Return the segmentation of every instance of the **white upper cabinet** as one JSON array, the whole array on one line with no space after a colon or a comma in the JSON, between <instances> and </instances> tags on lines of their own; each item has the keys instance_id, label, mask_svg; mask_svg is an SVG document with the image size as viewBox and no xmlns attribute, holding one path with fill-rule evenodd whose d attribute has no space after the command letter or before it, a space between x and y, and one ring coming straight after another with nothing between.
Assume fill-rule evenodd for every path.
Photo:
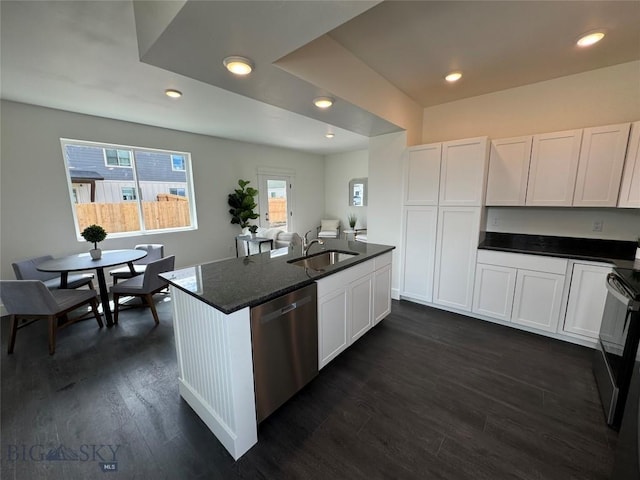
<instances>
[{"instance_id":1,"label":"white upper cabinet","mask_svg":"<svg viewBox=\"0 0 640 480\"><path fill-rule=\"evenodd\" d=\"M405 170L404 168L405 180L404 205L437 205L440 176L440 171L442 144L438 143L437 144L423 145L409 148L407 152Z\"/></svg>"},{"instance_id":2,"label":"white upper cabinet","mask_svg":"<svg viewBox=\"0 0 640 480\"><path fill-rule=\"evenodd\" d=\"M537 135L533 137L532 151L526 200L526 205L537 206L568 206L572 205L579 158L582 134L582 130L573 130Z\"/></svg>"},{"instance_id":3,"label":"white upper cabinet","mask_svg":"<svg viewBox=\"0 0 640 480\"><path fill-rule=\"evenodd\" d=\"M493 140L491 144L486 199L486 206L520 206L525 205L526 195L532 144L532 136L524 136L505 139Z\"/></svg>"},{"instance_id":4,"label":"white upper cabinet","mask_svg":"<svg viewBox=\"0 0 640 480\"><path fill-rule=\"evenodd\" d=\"M584 129L574 196L573 201L573 206L606 207L615 207L617 203L630 127L629 123Z\"/></svg>"},{"instance_id":5,"label":"white upper cabinet","mask_svg":"<svg viewBox=\"0 0 640 480\"><path fill-rule=\"evenodd\" d=\"M486 183L489 148L489 142L487 137L475 138L446 142L442 144L442 158L440 174L439 206L482 206L484 200Z\"/></svg>"},{"instance_id":6,"label":"white upper cabinet","mask_svg":"<svg viewBox=\"0 0 640 480\"><path fill-rule=\"evenodd\" d=\"M640 122L635 122L632 126L631 131L624 168L618 204L619 207L634 208L640 208Z\"/></svg>"}]
</instances>

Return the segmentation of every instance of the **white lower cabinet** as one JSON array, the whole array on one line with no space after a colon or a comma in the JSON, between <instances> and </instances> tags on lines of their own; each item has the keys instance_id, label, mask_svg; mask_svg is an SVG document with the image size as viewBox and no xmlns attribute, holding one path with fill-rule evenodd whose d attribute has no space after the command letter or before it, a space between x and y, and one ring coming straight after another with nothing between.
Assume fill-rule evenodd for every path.
<instances>
[{"instance_id":1,"label":"white lower cabinet","mask_svg":"<svg viewBox=\"0 0 640 480\"><path fill-rule=\"evenodd\" d=\"M391 308L391 264L392 256L389 252L326 277L317 281L318 297L319 369L325 366L388 314Z\"/></svg>"},{"instance_id":2,"label":"white lower cabinet","mask_svg":"<svg viewBox=\"0 0 640 480\"><path fill-rule=\"evenodd\" d=\"M569 261L563 259L541 256L483 250L479 250L474 293L473 312L484 316L549 332L556 332L560 317L566 270Z\"/></svg>"},{"instance_id":3,"label":"white lower cabinet","mask_svg":"<svg viewBox=\"0 0 640 480\"><path fill-rule=\"evenodd\" d=\"M512 318L512 322L518 324L550 332L556 332L560 314L562 295L564 284L565 276L558 274L525 270L518 270L517 274Z\"/></svg>"},{"instance_id":4,"label":"white lower cabinet","mask_svg":"<svg viewBox=\"0 0 640 480\"><path fill-rule=\"evenodd\" d=\"M438 211L438 206L406 206L403 211L403 238L402 261L403 267L401 282L401 297L428 302L432 302L433 294L433 280L436 245L436 234Z\"/></svg>"},{"instance_id":5,"label":"white lower cabinet","mask_svg":"<svg viewBox=\"0 0 640 480\"><path fill-rule=\"evenodd\" d=\"M573 263L571 282L564 324L562 330L566 333L581 335L593 339L598 338L607 293L606 286L606 277L611 271L611 266L600 266L589 264Z\"/></svg>"},{"instance_id":6,"label":"white lower cabinet","mask_svg":"<svg viewBox=\"0 0 640 480\"><path fill-rule=\"evenodd\" d=\"M476 270L476 275L473 306L472 312L505 321L510 321L512 310L517 270L514 268L492 265L478 264Z\"/></svg>"}]
</instances>

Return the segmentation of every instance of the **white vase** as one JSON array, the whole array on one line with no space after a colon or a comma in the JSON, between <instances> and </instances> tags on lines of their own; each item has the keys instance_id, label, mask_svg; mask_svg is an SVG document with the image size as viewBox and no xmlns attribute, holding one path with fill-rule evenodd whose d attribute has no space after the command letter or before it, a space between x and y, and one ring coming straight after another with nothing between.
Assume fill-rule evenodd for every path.
<instances>
[{"instance_id":1,"label":"white vase","mask_svg":"<svg viewBox=\"0 0 640 480\"><path fill-rule=\"evenodd\" d=\"M101 249L97 248L96 249L92 249L89 251L90 255L93 260L99 260L101 257Z\"/></svg>"}]
</instances>

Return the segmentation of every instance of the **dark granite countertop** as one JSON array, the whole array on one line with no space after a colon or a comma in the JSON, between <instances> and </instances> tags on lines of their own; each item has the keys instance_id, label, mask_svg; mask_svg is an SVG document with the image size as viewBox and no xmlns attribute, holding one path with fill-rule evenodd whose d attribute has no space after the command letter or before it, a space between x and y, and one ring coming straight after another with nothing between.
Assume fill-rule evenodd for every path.
<instances>
[{"instance_id":1,"label":"dark granite countertop","mask_svg":"<svg viewBox=\"0 0 640 480\"><path fill-rule=\"evenodd\" d=\"M166 273L161 276L168 280L171 284L228 315L245 307L252 307L312 283L318 279L378 256L396 248L391 246L343 240L326 240L323 246L313 244L310 250L311 255L322 250L340 250L359 254L354 257L328 267L323 271L315 271L287 263L286 261L302 257L302 246L278 249L247 257L237 258L202 264Z\"/></svg>"},{"instance_id":2,"label":"dark granite countertop","mask_svg":"<svg viewBox=\"0 0 640 480\"><path fill-rule=\"evenodd\" d=\"M548 256L608 263L620 268L633 268L637 243L633 241L624 241L537 235L515 234L496 232L486 232L483 240L477 248L481 249Z\"/></svg>"}]
</instances>

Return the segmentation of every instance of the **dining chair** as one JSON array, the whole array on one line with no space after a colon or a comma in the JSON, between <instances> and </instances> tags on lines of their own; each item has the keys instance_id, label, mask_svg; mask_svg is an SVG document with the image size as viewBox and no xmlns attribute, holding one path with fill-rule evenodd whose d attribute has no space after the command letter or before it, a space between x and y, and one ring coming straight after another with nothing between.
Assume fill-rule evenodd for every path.
<instances>
[{"instance_id":1,"label":"dining chair","mask_svg":"<svg viewBox=\"0 0 640 480\"><path fill-rule=\"evenodd\" d=\"M133 277L144 273L147 265L153 261L157 260L164 257L164 244L139 244L134 247L134 249L147 251L147 255L141 259L133 262L135 274L132 274L128 266L120 267L109 272L113 280L113 284L116 285L119 280L132 278Z\"/></svg>"},{"instance_id":2,"label":"dining chair","mask_svg":"<svg viewBox=\"0 0 640 480\"><path fill-rule=\"evenodd\" d=\"M168 282L158 275L174 269L175 260L175 256L171 256L165 257L147 264L144 274L133 277L122 282L112 286L110 290L113 296L114 310L114 324L118 324L119 311L120 307L119 302L119 298L123 296L130 296L141 297L145 305L150 307L156 325L160 323L153 298L154 294L159 292L168 286Z\"/></svg>"},{"instance_id":3,"label":"dining chair","mask_svg":"<svg viewBox=\"0 0 640 480\"><path fill-rule=\"evenodd\" d=\"M0 297L7 311L11 317L10 334L8 354L13 353L19 320L24 318L47 319L49 331L49 355L55 354L56 337L57 331L80 320L83 316L69 318L67 314L86 304L90 304L93 313L100 328L102 328L103 324L98 311L96 290L80 290L60 289L50 290L41 280L1 280L0 285ZM64 323L59 324L59 318L63 318Z\"/></svg>"},{"instance_id":4,"label":"dining chair","mask_svg":"<svg viewBox=\"0 0 640 480\"><path fill-rule=\"evenodd\" d=\"M43 282L48 289L59 289L61 282L61 274L56 272L44 272L37 270L37 265L45 261L53 259L51 255L35 257L11 263L17 280L39 280ZM69 273L67 281L67 289L75 289L87 285L91 290L95 289L92 281L94 277L93 274L89 274Z\"/></svg>"}]
</instances>

